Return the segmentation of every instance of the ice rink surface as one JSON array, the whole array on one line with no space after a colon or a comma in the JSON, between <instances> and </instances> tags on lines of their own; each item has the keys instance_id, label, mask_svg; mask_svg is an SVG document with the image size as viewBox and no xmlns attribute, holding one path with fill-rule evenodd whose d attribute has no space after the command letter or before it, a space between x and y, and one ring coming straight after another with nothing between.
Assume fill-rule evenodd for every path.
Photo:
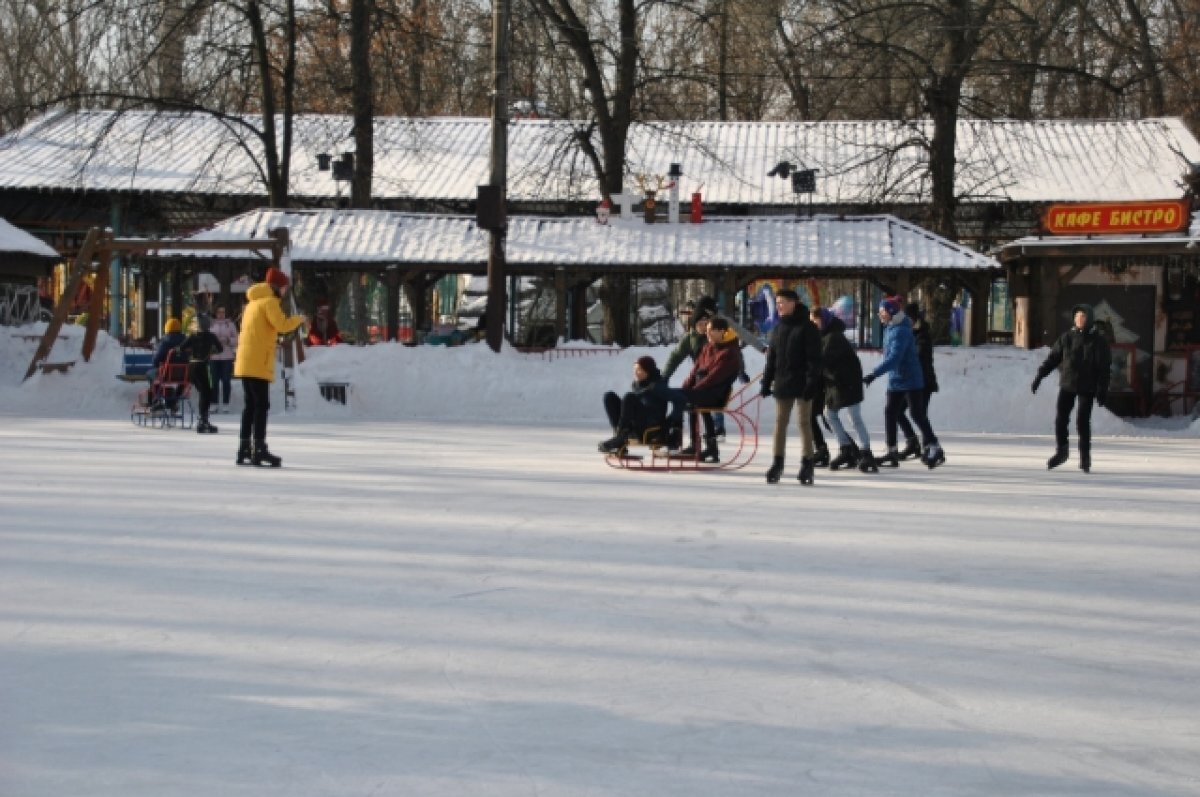
<instances>
[{"instance_id":1,"label":"ice rink surface","mask_svg":"<svg viewBox=\"0 0 1200 797\"><path fill-rule=\"evenodd\" d=\"M818 470L814 487L799 486L794 455L781 485L765 485L766 452L744 471L701 474L638 474L608 469L594 450L603 430L579 425L272 418L270 443L285 460L282 470L237 468L230 416L215 416L219 435L133 428L127 421L2 415L0 426L0 795L7 797L177 797L401 795L591 797L742 795L1190 797L1200 792L1200 439L1099 437L1090 476L1069 464L1047 473L1047 435L943 434L948 463L932 473L916 463L876 475Z\"/></svg>"}]
</instances>

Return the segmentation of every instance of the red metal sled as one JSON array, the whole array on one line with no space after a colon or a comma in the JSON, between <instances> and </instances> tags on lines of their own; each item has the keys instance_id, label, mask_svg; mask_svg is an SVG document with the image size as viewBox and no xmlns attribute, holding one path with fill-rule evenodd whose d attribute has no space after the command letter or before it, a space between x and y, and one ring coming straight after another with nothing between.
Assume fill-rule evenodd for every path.
<instances>
[{"instance_id":1,"label":"red metal sled","mask_svg":"<svg viewBox=\"0 0 1200 797\"><path fill-rule=\"evenodd\" d=\"M724 407L694 408L697 413L724 412L726 423L726 442L722 452L722 461L716 463L699 461L699 451L688 457L671 454L662 440L662 430L658 427L649 428L641 439L631 439L622 451L605 454L605 461L611 468L656 471L694 471L735 470L743 468L754 459L758 448L758 424L761 399L758 390L751 390L761 377L757 376L731 395ZM734 443L736 433L736 443L731 450L729 445Z\"/></svg>"}]
</instances>

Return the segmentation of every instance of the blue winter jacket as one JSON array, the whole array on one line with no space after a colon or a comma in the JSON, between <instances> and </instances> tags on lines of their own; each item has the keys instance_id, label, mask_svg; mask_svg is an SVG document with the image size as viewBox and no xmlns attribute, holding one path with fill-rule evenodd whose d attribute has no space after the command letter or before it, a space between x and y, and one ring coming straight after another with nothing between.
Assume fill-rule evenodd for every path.
<instances>
[{"instance_id":1,"label":"blue winter jacket","mask_svg":"<svg viewBox=\"0 0 1200 797\"><path fill-rule=\"evenodd\" d=\"M911 320L901 313L896 315L884 330L883 351L883 358L872 372L875 378L889 372L888 392L903 392L924 389L924 380Z\"/></svg>"}]
</instances>

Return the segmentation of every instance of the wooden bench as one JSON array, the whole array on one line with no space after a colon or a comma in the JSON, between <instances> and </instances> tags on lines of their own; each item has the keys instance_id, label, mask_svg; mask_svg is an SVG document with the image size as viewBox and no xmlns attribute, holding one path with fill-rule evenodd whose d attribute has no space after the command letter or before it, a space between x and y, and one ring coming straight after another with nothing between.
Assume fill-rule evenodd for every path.
<instances>
[{"instance_id":1,"label":"wooden bench","mask_svg":"<svg viewBox=\"0 0 1200 797\"><path fill-rule=\"evenodd\" d=\"M44 373L66 373L75 363L75 361L51 362L42 361L38 363L38 369Z\"/></svg>"}]
</instances>

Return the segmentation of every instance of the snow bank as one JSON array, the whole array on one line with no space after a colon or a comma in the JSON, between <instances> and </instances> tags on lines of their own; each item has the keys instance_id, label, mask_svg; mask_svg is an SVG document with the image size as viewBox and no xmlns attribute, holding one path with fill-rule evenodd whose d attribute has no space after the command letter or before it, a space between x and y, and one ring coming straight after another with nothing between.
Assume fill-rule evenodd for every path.
<instances>
[{"instance_id":1,"label":"snow bank","mask_svg":"<svg viewBox=\"0 0 1200 797\"><path fill-rule=\"evenodd\" d=\"M635 347L627 350L577 345L546 354L524 354L507 347L498 356L482 343L452 348L385 344L366 347L343 346L309 349L306 362L297 369L298 419L316 419L485 421L606 426L600 398L605 390L625 391L632 378L632 362L647 353L663 364L670 350L666 347ZM1008 347L938 348L936 362L941 390L933 399L930 414L936 430L1004 434L1049 434L1057 382L1052 374L1037 395L1030 395L1029 384L1045 352ZM122 347L102 332L92 359L85 363L80 356L83 329L66 326L48 359L77 361L68 373L37 374L21 382L38 342L29 338L45 330L45 324L0 330L0 407L7 413L41 416L116 417L126 415L140 387L114 378L121 371ZM1200 437L1200 422L1185 418L1124 420L1100 408L1094 416L1094 431L1100 435ZM882 428L883 383L868 388L864 412L872 429ZM348 382L351 386L346 407L320 398L319 382ZM764 356L747 348L746 365L751 376L761 371ZM281 384L276 380L272 401L276 412L283 407ZM863 352L865 369L877 362L878 353ZM771 420L770 401L763 408L763 421ZM687 370L682 368L672 381L678 386ZM241 394L235 385L235 407Z\"/></svg>"}]
</instances>

